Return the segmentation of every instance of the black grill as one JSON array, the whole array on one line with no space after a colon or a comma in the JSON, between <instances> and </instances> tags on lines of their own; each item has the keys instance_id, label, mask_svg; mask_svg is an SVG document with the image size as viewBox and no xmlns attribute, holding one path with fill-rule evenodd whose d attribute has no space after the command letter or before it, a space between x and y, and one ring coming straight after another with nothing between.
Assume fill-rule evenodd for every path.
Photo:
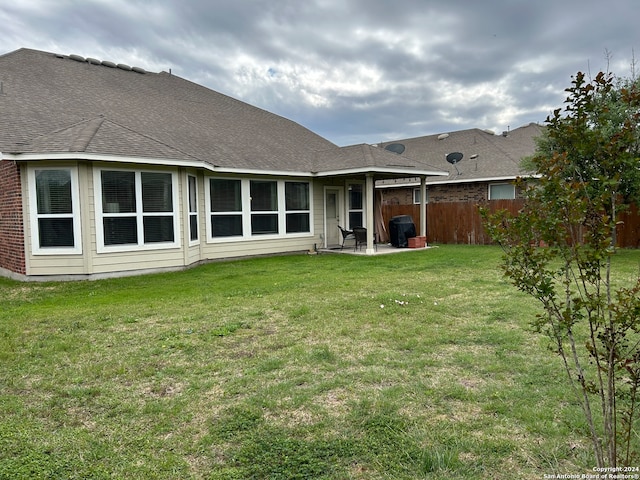
<instances>
[{"instance_id":1,"label":"black grill","mask_svg":"<svg viewBox=\"0 0 640 480\"><path fill-rule=\"evenodd\" d=\"M408 238L416 237L416 229L411 216L407 215L400 215L391 218L389 222L390 241L393 246L397 247L406 248L408 245Z\"/></svg>"}]
</instances>

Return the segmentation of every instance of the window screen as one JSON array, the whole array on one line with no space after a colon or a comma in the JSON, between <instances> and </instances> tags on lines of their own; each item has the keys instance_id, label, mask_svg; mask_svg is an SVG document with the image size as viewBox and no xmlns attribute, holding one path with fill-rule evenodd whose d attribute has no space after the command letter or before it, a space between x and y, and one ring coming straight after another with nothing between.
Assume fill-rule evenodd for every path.
<instances>
[{"instance_id":1,"label":"window screen","mask_svg":"<svg viewBox=\"0 0 640 480\"><path fill-rule=\"evenodd\" d=\"M70 170L53 169L51 170L36 170L35 175L38 239L40 248L53 247L75 247L71 173Z\"/></svg>"}]
</instances>

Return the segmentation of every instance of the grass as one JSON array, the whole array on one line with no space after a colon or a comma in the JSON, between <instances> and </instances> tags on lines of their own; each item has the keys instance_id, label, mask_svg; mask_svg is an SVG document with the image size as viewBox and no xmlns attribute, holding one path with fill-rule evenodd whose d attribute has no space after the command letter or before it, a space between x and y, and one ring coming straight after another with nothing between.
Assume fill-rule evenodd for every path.
<instances>
[{"instance_id":1,"label":"grass","mask_svg":"<svg viewBox=\"0 0 640 480\"><path fill-rule=\"evenodd\" d=\"M184 272L90 282L24 284L0 278L0 478L307 479L477 479L541 478L544 473L592 473L594 464L580 410L566 387L559 361L546 347L548 340L530 332L529 323L538 311L533 301L516 291L498 271L500 251L492 247L443 246L428 250L376 257L334 255L273 257L211 264ZM616 259L624 277L637 274L640 251L623 251Z\"/></svg>"}]
</instances>

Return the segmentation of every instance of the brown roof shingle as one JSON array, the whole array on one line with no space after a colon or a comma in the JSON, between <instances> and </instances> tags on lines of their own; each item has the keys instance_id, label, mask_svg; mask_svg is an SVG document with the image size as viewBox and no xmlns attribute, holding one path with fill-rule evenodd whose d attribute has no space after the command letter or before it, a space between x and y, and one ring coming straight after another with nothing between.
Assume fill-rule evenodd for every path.
<instances>
[{"instance_id":1,"label":"brown roof shingle","mask_svg":"<svg viewBox=\"0 0 640 480\"><path fill-rule=\"evenodd\" d=\"M427 182L469 182L481 180L503 178L512 178L528 173L522 170L520 163L523 157L532 155L536 147L536 137L541 135L543 128L534 122L501 135L479 129L469 129L444 134L419 137L382 143L378 147L383 148L395 143L403 144L405 148L400 157L409 156L418 162L430 165L437 169L449 172L449 177L430 177ZM453 152L463 153L463 159L454 166L446 161L446 155Z\"/></svg>"},{"instance_id":2,"label":"brown roof shingle","mask_svg":"<svg viewBox=\"0 0 640 480\"><path fill-rule=\"evenodd\" d=\"M76 153L117 156L129 159L157 159L169 162L202 162L219 168L271 172L330 172L353 169L381 171L397 168L403 171L413 168L421 174L441 173L422 162L415 162L409 154L402 159L393 153L366 145L341 148L295 122L217 92L166 72L152 73L139 69L119 68L112 63L27 49L20 49L0 57L0 152L4 154L33 154L38 155Z\"/></svg>"},{"instance_id":3,"label":"brown roof shingle","mask_svg":"<svg viewBox=\"0 0 640 480\"><path fill-rule=\"evenodd\" d=\"M77 61L65 56L25 49L0 56L0 80L4 86L0 99L0 153L64 153L78 150L78 145L85 145L80 150L89 153L164 158L176 160L200 160L211 164L239 168L300 170L301 163L311 167L310 152L336 148L334 144L292 121L167 73L142 73ZM94 122L97 128L85 139L87 122Z\"/></svg>"}]
</instances>

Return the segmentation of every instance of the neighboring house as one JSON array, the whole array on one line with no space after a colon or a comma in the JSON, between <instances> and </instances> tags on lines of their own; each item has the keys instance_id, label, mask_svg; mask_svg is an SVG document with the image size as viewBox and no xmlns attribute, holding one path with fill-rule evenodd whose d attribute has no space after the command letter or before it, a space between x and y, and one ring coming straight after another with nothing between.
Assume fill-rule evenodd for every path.
<instances>
[{"instance_id":1,"label":"neighboring house","mask_svg":"<svg viewBox=\"0 0 640 480\"><path fill-rule=\"evenodd\" d=\"M529 173L522 169L521 162L523 158L534 154L536 147L535 138L541 135L543 128L532 122L531 124L497 135L490 131L473 129L382 143L377 147L397 152L402 152L398 156L406 156L448 172L447 177L431 177L426 180L426 203L455 202L479 202L502 199L515 199L519 197L513 182L517 177ZM420 178L405 178L377 182L377 187L383 191L383 204L419 204L420 200ZM456 152L463 155L456 163L450 163L457 159Z\"/></svg>"},{"instance_id":2,"label":"neighboring house","mask_svg":"<svg viewBox=\"0 0 640 480\"><path fill-rule=\"evenodd\" d=\"M425 183L429 177L448 172L380 148L362 145L341 148L294 122L165 72L149 73L140 68L93 59L22 49L0 56L0 274L19 279L96 278L183 268L209 260L255 255L294 252L338 245L341 241L338 224L348 228L361 225L368 228L367 253L373 253L374 185L377 181L413 176Z\"/></svg>"},{"instance_id":3,"label":"neighboring house","mask_svg":"<svg viewBox=\"0 0 640 480\"><path fill-rule=\"evenodd\" d=\"M490 208L506 208L516 213L522 206L521 194L513 183L516 177L529 174L521 168L521 160L535 152L535 138L542 133L542 128L534 123L497 135L488 130L473 129L382 143L377 147L394 152L401 158L406 156L448 172L446 177L431 177L426 179L424 192L420 189L420 178L388 179L377 182L378 196L381 200L381 222L386 223L396 215L411 215L421 230L426 232L430 242L445 243L491 243L484 230L477 206L488 201Z\"/></svg>"}]
</instances>

